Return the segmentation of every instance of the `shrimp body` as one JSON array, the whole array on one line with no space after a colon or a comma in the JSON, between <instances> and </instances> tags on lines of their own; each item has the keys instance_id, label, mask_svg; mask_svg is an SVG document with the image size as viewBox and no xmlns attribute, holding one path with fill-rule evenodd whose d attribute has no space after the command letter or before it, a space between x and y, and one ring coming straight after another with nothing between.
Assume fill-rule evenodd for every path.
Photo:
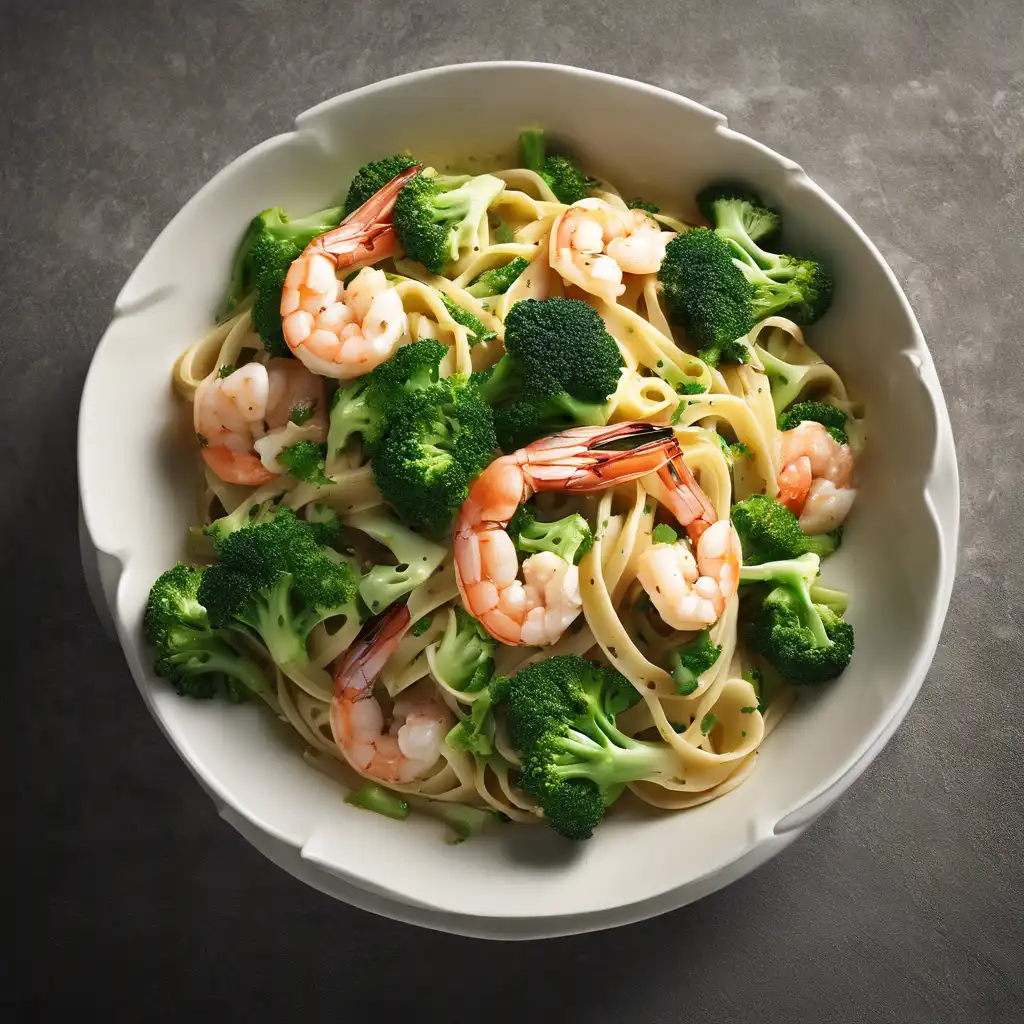
<instances>
[{"instance_id":1,"label":"shrimp body","mask_svg":"<svg viewBox=\"0 0 1024 1024\"><path fill-rule=\"evenodd\" d=\"M326 437L328 422L322 380L291 359L270 359L267 364L248 363L223 378L216 369L197 388L194 404L194 427L201 440L203 458L216 475L227 482L256 487L267 482L277 475L264 464L255 448L256 442L286 425L294 409L309 410L309 431L320 441Z\"/></svg>"},{"instance_id":2,"label":"shrimp body","mask_svg":"<svg viewBox=\"0 0 1024 1024\"><path fill-rule=\"evenodd\" d=\"M579 427L537 441L490 464L474 482L458 516L454 539L456 577L463 603L495 639L509 645L547 646L555 642L583 608L577 568L549 551L534 554L524 562L521 582L515 545L505 529L520 504L539 491L552 490L588 492L607 489L657 470L678 448L673 437L642 423L622 423L609 426ZM631 450L605 450L598 446L631 436L642 443Z\"/></svg>"},{"instance_id":3,"label":"shrimp body","mask_svg":"<svg viewBox=\"0 0 1024 1024\"><path fill-rule=\"evenodd\" d=\"M638 579L663 620L674 629L682 631L702 630L715 623L725 610L727 600L737 592L742 554L739 538L730 520L719 520L704 530L696 544L696 560L685 542L681 540L671 544L652 544L641 556L638 567Z\"/></svg>"},{"instance_id":4,"label":"shrimp body","mask_svg":"<svg viewBox=\"0 0 1024 1024\"><path fill-rule=\"evenodd\" d=\"M623 273L644 274L657 272L664 257L665 247L674 233L662 231L656 221L640 210L623 211L600 199L586 198L575 203L558 218L552 228L549 245L549 263L564 280L611 303L624 292Z\"/></svg>"},{"instance_id":5,"label":"shrimp body","mask_svg":"<svg viewBox=\"0 0 1024 1024\"><path fill-rule=\"evenodd\" d=\"M347 287L338 280L337 271L379 261L395 253L398 241L390 220L398 192L420 169L415 166L394 178L337 227L313 239L299 257L291 264L283 288L280 308L284 338L292 353L311 370L324 376L346 379L363 375L390 357L408 335L408 321L399 296L383 273L366 266Z\"/></svg>"},{"instance_id":6,"label":"shrimp body","mask_svg":"<svg viewBox=\"0 0 1024 1024\"><path fill-rule=\"evenodd\" d=\"M376 677L398 645L410 625L409 608L404 604L394 606L369 622L336 669L334 676L335 691L331 706L330 721L335 741L351 765L364 774L386 783L409 783L429 773L439 758L445 737L452 723L450 713L439 701L400 698L394 702L390 724L372 691Z\"/></svg>"},{"instance_id":7,"label":"shrimp body","mask_svg":"<svg viewBox=\"0 0 1024 1024\"><path fill-rule=\"evenodd\" d=\"M836 441L820 423L804 421L783 433L781 440L781 471L778 478L780 491L778 500L797 515L802 531L810 535L828 532L837 528L846 518L856 496L856 489L852 487L854 462L849 446Z\"/></svg>"}]
</instances>

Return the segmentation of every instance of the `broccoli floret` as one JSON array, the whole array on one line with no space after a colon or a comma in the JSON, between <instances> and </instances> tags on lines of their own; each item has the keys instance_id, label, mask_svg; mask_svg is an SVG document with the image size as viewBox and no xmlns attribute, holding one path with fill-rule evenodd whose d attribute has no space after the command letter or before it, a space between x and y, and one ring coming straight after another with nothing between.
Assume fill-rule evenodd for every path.
<instances>
[{"instance_id":1,"label":"broccoli floret","mask_svg":"<svg viewBox=\"0 0 1024 1024\"><path fill-rule=\"evenodd\" d=\"M692 641L681 646L671 653L669 659L670 672L678 687L679 694L686 696L695 692L699 684L699 676L711 668L718 661L722 647L711 642L710 630L704 630Z\"/></svg>"},{"instance_id":2,"label":"broccoli floret","mask_svg":"<svg viewBox=\"0 0 1024 1024\"><path fill-rule=\"evenodd\" d=\"M628 201L627 205L629 209L637 209L642 210L652 215L658 214L661 208L657 205L646 201L638 197L635 197Z\"/></svg>"},{"instance_id":3,"label":"broccoli floret","mask_svg":"<svg viewBox=\"0 0 1024 1024\"><path fill-rule=\"evenodd\" d=\"M812 536L803 533L796 515L786 507L763 495L754 495L732 506L730 516L741 541L745 564L749 565L772 561L796 558L808 552L822 558L836 551L841 539L841 531Z\"/></svg>"},{"instance_id":4,"label":"broccoli floret","mask_svg":"<svg viewBox=\"0 0 1024 1024\"><path fill-rule=\"evenodd\" d=\"M446 265L458 259L461 252L479 245L479 227L487 208L504 187L504 182L490 174L468 177L431 176L424 172L412 179L399 192L394 208L393 224L408 257L421 263L434 273L441 273Z\"/></svg>"},{"instance_id":5,"label":"broccoli floret","mask_svg":"<svg viewBox=\"0 0 1024 1024\"><path fill-rule=\"evenodd\" d=\"M725 183L703 189L697 196L698 207L706 220L715 225L716 232L726 240L746 238L758 242L767 242L775 238L781 230L781 217L777 212L765 207L758 196L743 185Z\"/></svg>"},{"instance_id":6,"label":"broccoli floret","mask_svg":"<svg viewBox=\"0 0 1024 1024\"><path fill-rule=\"evenodd\" d=\"M503 691L505 680L496 681L492 679L472 702L468 716L453 727L447 735L446 742L451 748L471 753L479 761L486 761L494 752L495 723L493 709L498 697Z\"/></svg>"},{"instance_id":7,"label":"broccoli floret","mask_svg":"<svg viewBox=\"0 0 1024 1024\"><path fill-rule=\"evenodd\" d=\"M570 838L586 839L603 818L604 809L618 798L626 782L659 777L676 777L680 764L669 747L630 738L616 728L615 717L637 701L640 696L628 680L614 669L601 667L576 656L559 656L534 664L511 677L502 688L510 739L523 758L518 785L537 800L555 829Z\"/></svg>"},{"instance_id":8,"label":"broccoli floret","mask_svg":"<svg viewBox=\"0 0 1024 1024\"><path fill-rule=\"evenodd\" d=\"M475 297L482 298L504 294L525 270L530 266L530 262L522 257L516 257L502 267L498 267L484 272L475 279L466 290Z\"/></svg>"},{"instance_id":9,"label":"broccoli floret","mask_svg":"<svg viewBox=\"0 0 1024 1024\"><path fill-rule=\"evenodd\" d=\"M470 347L474 347L478 344L489 341L496 337L496 332L487 328L475 315L456 304L447 294L440 293L441 300L455 322L466 328L468 333L468 340Z\"/></svg>"},{"instance_id":10,"label":"broccoli floret","mask_svg":"<svg viewBox=\"0 0 1024 1024\"><path fill-rule=\"evenodd\" d=\"M513 305L505 318L505 355L489 370L477 375L483 397L495 410L495 424L502 449L513 451L538 438L578 425L599 425L608 421L607 398L617 387L623 365L620 352L598 313L583 301L556 297L545 300L524 300Z\"/></svg>"},{"instance_id":11,"label":"broccoli floret","mask_svg":"<svg viewBox=\"0 0 1024 1024\"><path fill-rule=\"evenodd\" d=\"M154 668L157 674L168 679L181 694L198 698L211 697L221 688L231 700L242 701L252 692L261 692L268 687L265 675L258 664L234 646L225 630L211 628L207 613L198 596L204 573L204 568L180 563L159 577L151 589L143 621L144 637L156 650Z\"/></svg>"},{"instance_id":12,"label":"broccoli floret","mask_svg":"<svg viewBox=\"0 0 1024 1024\"><path fill-rule=\"evenodd\" d=\"M319 502L308 504L305 508L305 519L316 541L323 546L336 546L342 535L342 524L337 512L328 505Z\"/></svg>"},{"instance_id":13,"label":"broccoli floret","mask_svg":"<svg viewBox=\"0 0 1024 1024\"><path fill-rule=\"evenodd\" d=\"M396 565L375 565L361 579L358 586L359 594L365 604L374 615L383 611L390 605L425 582L436 570L443 560L447 552L446 548L432 542L406 528L381 508L355 513L347 519L347 524L361 531L390 549L397 561Z\"/></svg>"},{"instance_id":14,"label":"broccoli floret","mask_svg":"<svg viewBox=\"0 0 1024 1024\"><path fill-rule=\"evenodd\" d=\"M359 168L350 186L344 205L344 215L347 217L366 202L377 192L400 174L409 169L418 166L418 162L407 155L398 154L368 163Z\"/></svg>"},{"instance_id":15,"label":"broccoli floret","mask_svg":"<svg viewBox=\"0 0 1024 1024\"><path fill-rule=\"evenodd\" d=\"M832 299L833 282L825 268L816 260L769 252L759 245L778 233L781 223L780 215L765 206L757 195L742 187L725 184L706 188L698 196L698 204L704 214L715 226L715 231L732 249L737 266L755 289L755 318L759 320L781 312L802 326L812 323L827 311Z\"/></svg>"},{"instance_id":16,"label":"broccoli floret","mask_svg":"<svg viewBox=\"0 0 1024 1024\"><path fill-rule=\"evenodd\" d=\"M222 540L229 534L248 525L254 525L272 517L276 510L276 506L273 500L269 499L261 503L249 505L243 503L232 512L216 520L204 528L203 532L217 541Z\"/></svg>"},{"instance_id":17,"label":"broccoli floret","mask_svg":"<svg viewBox=\"0 0 1024 1024\"><path fill-rule=\"evenodd\" d=\"M219 561L204 572L197 597L207 609L211 625L244 631L261 639L274 662L285 669L308 663L307 636L316 624L335 614L349 614L357 592L356 577L350 565L318 542L318 529L296 517L291 509L281 506L272 517L233 532L217 542Z\"/></svg>"},{"instance_id":18,"label":"broccoli floret","mask_svg":"<svg viewBox=\"0 0 1024 1024\"><path fill-rule=\"evenodd\" d=\"M594 539L590 525L580 514L574 513L554 522L541 522L536 519L533 512L526 504L521 504L508 525L507 531L520 551L529 554L546 551L556 554L570 564L578 564L580 560L593 545Z\"/></svg>"},{"instance_id":19,"label":"broccoli floret","mask_svg":"<svg viewBox=\"0 0 1024 1024\"><path fill-rule=\"evenodd\" d=\"M816 685L835 678L847 667L851 659L854 645L854 628L826 605L813 603L812 588L818 572L819 560L818 555L807 553L795 559L775 561L740 568L740 584L763 583L774 585L760 606L749 633L749 643L788 680L796 685Z\"/></svg>"},{"instance_id":20,"label":"broccoli floret","mask_svg":"<svg viewBox=\"0 0 1024 1024\"><path fill-rule=\"evenodd\" d=\"M229 316L240 299L255 289L256 294L252 311L253 325L268 352L277 356L291 356L283 337L280 310L281 294L285 277L291 264L312 239L336 226L342 218L342 207L332 207L303 218L292 220L279 208L267 209L252 220L235 256L232 282L223 311Z\"/></svg>"},{"instance_id":21,"label":"broccoli floret","mask_svg":"<svg viewBox=\"0 0 1024 1024\"><path fill-rule=\"evenodd\" d=\"M747 347L740 339L752 329L756 321L754 313L754 289L735 264L729 245L712 231L699 228L676 235L668 244L658 277L670 319L682 325L697 348L701 359L714 367L721 363L746 363L750 357Z\"/></svg>"},{"instance_id":22,"label":"broccoli floret","mask_svg":"<svg viewBox=\"0 0 1024 1024\"><path fill-rule=\"evenodd\" d=\"M317 444L307 439L303 439L282 449L278 454L277 459L295 479L320 486L334 482L324 473L327 448L326 444Z\"/></svg>"},{"instance_id":23,"label":"broccoli floret","mask_svg":"<svg viewBox=\"0 0 1024 1024\"><path fill-rule=\"evenodd\" d=\"M451 689L466 692L475 692L488 685L494 674L493 654L495 647L495 641L475 618L470 615L459 605L450 613L445 632L434 652L432 668L436 675Z\"/></svg>"},{"instance_id":24,"label":"broccoli floret","mask_svg":"<svg viewBox=\"0 0 1024 1024\"><path fill-rule=\"evenodd\" d=\"M383 496L405 520L432 535L442 535L447 529L453 516L467 496L470 482L492 460L497 443L491 411L481 397L475 384L460 376L442 379L416 390L399 391L389 411L393 426L375 450L372 466L375 481Z\"/></svg>"},{"instance_id":25,"label":"broccoli floret","mask_svg":"<svg viewBox=\"0 0 1024 1024\"><path fill-rule=\"evenodd\" d=\"M821 402L810 401L799 403L791 407L784 413L778 417L778 428L783 431L795 428L802 422L809 421L822 424L833 438L840 444L848 444L848 437L846 432L847 414L837 407Z\"/></svg>"},{"instance_id":26,"label":"broccoli floret","mask_svg":"<svg viewBox=\"0 0 1024 1024\"><path fill-rule=\"evenodd\" d=\"M559 202L570 205L587 197L588 193L587 179L568 157L557 155L546 156L546 145L543 129L531 129L521 133L519 140L524 164L526 168L539 174L555 195Z\"/></svg>"},{"instance_id":27,"label":"broccoli floret","mask_svg":"<svg viewBox=\"0 0 1024 1024\"><path fill-rule=\"evenodd\" d=\"M374 399L375 393L371 386L373 378L371 374L360 378L357 382L346 387L340 387L333 393L327 447L329 453L338 453L344 451L353 436L360 435L366 449L372 452L373 447L385 433L387 421L385 412Z\"/></svg>"}]
</instances>

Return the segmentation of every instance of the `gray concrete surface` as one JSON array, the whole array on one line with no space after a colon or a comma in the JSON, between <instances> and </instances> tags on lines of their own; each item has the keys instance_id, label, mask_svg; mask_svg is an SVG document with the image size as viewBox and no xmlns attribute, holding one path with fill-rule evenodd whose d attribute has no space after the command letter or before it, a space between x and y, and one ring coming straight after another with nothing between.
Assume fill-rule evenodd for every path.
<instances>
[{"instance_id":1,"label":"gray concrete surface","mask_svg":"<svg viewBox=\"0 0 1024 1024\"><path fill-rule=\"evenodd\" d=\"M1019 0L866 0L857 4L810 0L448 3L241 0L0 2L0 278L6 312L1 329L5 685L16 754L6 776L19 818L4 831L18 858L8 882L19 917L5 998L20 1021L45 1021L104 1011L110 1019L345 1020L840 1021L1008 1021L1022 1017L1022 818L1020 457L1022 202L1024 39ZM734 127L795 158L854 214L889 259L922 320L951 409L963 480L963 544L953 608L930 676L906 723L859 783L790 850L750 878L684 911L613 933L506 948L415 931L336 904L274 869L224 825L143 710L117 649L99 631L80 578L76 545L75 420L82 378L122 282L164 223L219 168L320 99L401 71L487 57L555 60L610 71L677 90L727 113Z\"/></svg>"}]
</instances>

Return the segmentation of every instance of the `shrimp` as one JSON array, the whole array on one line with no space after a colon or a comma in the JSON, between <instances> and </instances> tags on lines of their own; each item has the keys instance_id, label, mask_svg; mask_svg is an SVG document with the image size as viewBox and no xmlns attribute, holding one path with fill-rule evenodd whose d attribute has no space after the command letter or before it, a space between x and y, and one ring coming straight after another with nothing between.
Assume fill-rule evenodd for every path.
<instances>
[{"instance_id":1,"label":"shrimp","mask_svg":"<svg viewBox=\"0 0 1024 1024\"><path fill-rule=\"evenodd\" d=\"M373 693L375 679L411 624L408 605L393 606L369 622L336 668L334 676L335 690L330 713L331 728L335 741L349 763L360 772L385 783L408 783L426 775L435 765L452 722L449 710L438 700L401 698L394 702L390 724L385 732L385 715Z\"/></svg>"},{"instance_id":2,"label":"shrimp","mask_svg":"<svg viewBox=\"0 0 1024 1024\"><path fill-rule=\"evenodd\" d=\"M286 425L295 409L309 410L307 435L318 441L325 440L328 427L323 381L291 359L270 359L266 365L256 362L247 364L223 377L217 369L199 384L194 401L194 428L201 441L203 458L212 471L224 481L249 486L260 486L278 475L266 466L255 449L255 442Z\"/></svg>"},{"instance_id":3,"label":"shrimp","mask_svg":"<svg viewBox=\"0 0 1024 1024\"><path fill-rule=\"evenodd\" d=\"M666 244L675 233L663 231L655 220L641 210L621 210L598 198L586 198L575 203L558 218L552 228L549 245L549 263L564 280L611 303L624 292L623 273L648 274L658 270L664 257Z\"/></svg>"},{"instance_id":4,"label":"shrimp","mask_svg":"<svg viewBox=\"0 0 1024 1024\"><path fill-rule=\"evenodd\" d=\"M696 544L704 532L717 521L717 514L709 499L697 482L680 453L674 456L657 471L659 479L665 487L665 503L681 525L685 527L692 543Z\"/></svg>"},{"instance_id":5,"label":"shrimp","mask_svg":"<svg viewBox=\"0 0 1024 1024\"><path fill-rule=\"evenodd\" d=\"M638 579L663 620L674 629L684 631L702 630L715 623L725 610L727 600L737 592L742 554L740 540L730 520L719 520L703 530L695 546L696 560L682 539L670 544L653 544L642 553L638 566Z\"/></svg>"},{"instance_id":6,"label":"shrimp","mask_svg":"<svg viewBox=\"0 0 1024 1024\"><path fill-rule=\"evenodd\" d=\"M783 467L778 478L780 492L778 500L798 516L801 530L810 535L828 532L837 528L846 519L857 493L852 485L854 462L849 446L836 441L820 423L804 421L783 433L781 443L781 462Z\"/></svg>"},{"instance_id":7,"label":"shrimp","mask_svg":"<svg viewBox=\"0 0 1024 1024\"><path fill-rule=\"evenodd\" d=\"M578 427L537 441L490 464L473 483L458 516L454 539L456 578L464 605L494 638L507 645L548 646L557 640L582 609L577 567L550 552L539 552L523 562L523 581L518 580L519 566L514 543L505 529L519 505L538 491L553 490L586 492L607 489L653 472L679 449L671 431L632 421L607 426ZM608 445L622 441L638 443L629 450L609 450Z\"/></svg>"},{"instance_id":8,"label":"shrimp","mask_svg":"<svg viewBox=\"0 0 1024 1024\"><path fill-rule=\"evenodd\" d=\"M391 214L399 191L421 168L413 167L394 178L337 227L313 239L289 268L283 287L280 308L284 338L293 354L312 371L327 377L346 379L363 375L390 357L408 336L408 320L398 293L382 272L365 266L346 287L338 280L336 271L362 263L375 263L395 253L398 239L391 224Z\"/></svg>"}]
</instances>

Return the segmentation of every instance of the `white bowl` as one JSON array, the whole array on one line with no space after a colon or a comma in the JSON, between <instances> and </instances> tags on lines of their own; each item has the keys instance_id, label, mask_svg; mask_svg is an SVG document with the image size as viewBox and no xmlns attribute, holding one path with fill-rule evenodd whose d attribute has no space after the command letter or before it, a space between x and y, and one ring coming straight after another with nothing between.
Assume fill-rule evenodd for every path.
<instances>
[{"instance_id":1,"label":"white bowl","mask_svg":"<svg viewBox=\"0 0 1024 1024\"><path fill-rule=\"evenodd\" d=\"M595 929L653 915L697 898L749 871L787 844L861 773L894 731L917 693L935 649L953 582L958 524L957 470L947 414L929 353L902 291L879 253L849 217L792 162L726 127L724 117L688 100L646 85L568 67L521 63L492 63L440 68L399 77L325 102L298 117L295 131L260 144L224 169L191 200L160 235L120 293L86 381L80 416L79 453L82 511L97 562L100 585L138 687L160 726L229 820L279 864L325 891L389 916L467 934L525 937ZM678 814L614 814L587 844L570 845L545 829L509 827L453 848L441 843L436 822L413 819L399 823L346 806L340 788L302 763L293 736L260 708L181 700L154 673L139 631L146 595L155 577L182 555L191 510L194 454L182 439L169 373L178 352L206 331L225 286L230 258L243 226L255 211L276 204L299 214L337 202L356 168L366 160L406 147L425 160L447 165L475 155L485 165L510 154L520 128L539 123L622 189L690 211L695 190L713 178L743 178L785 214L787 239L827 259L838 281L835 305L810 337L865 405L872 442L859 469L863 490L841 552L828 562L828 583L851 589L858 650L841 680L804 696L766 743L753 775L732 794Z\"/></svg>"}]
</instances>

